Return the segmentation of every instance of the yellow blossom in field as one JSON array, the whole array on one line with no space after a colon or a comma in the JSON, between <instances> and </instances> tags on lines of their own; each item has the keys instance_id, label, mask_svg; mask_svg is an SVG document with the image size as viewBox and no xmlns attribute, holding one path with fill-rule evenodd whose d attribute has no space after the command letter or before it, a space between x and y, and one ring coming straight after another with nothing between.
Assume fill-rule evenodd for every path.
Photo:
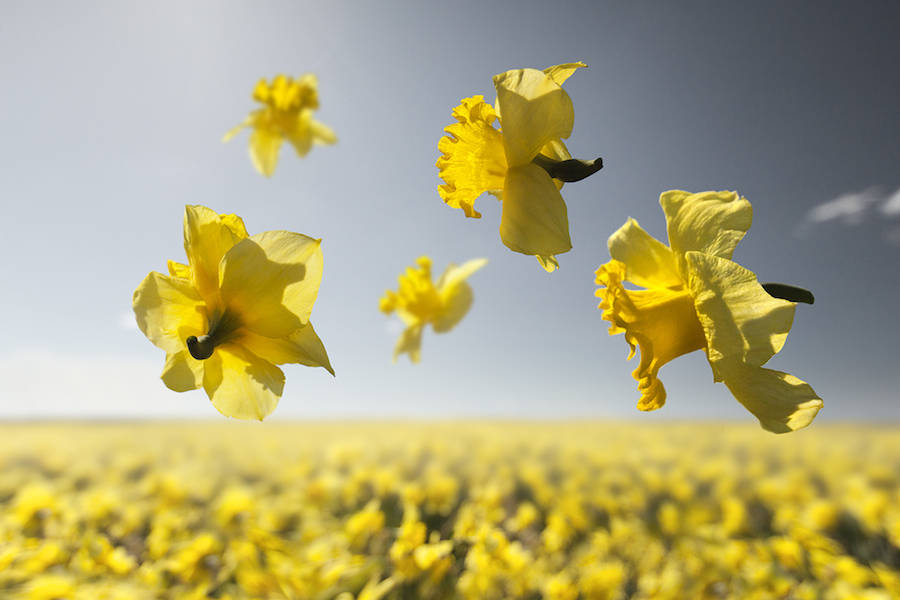
<instances>
[{"instance_id":1,"label":"yellow blossom in field","mask_svg":"<svg viewBox=\"0 0 900 600\"><path fill-rule=\"evenodd\" d=\"M304 157L314 144L334 144L337 140L333 130L312 118L313 113L319 106L316 76L311 73L296 79L283 75L276 76L270 85L264 78L258 82L253 92L253 99L264 106L251 112L245 121L225 134L222 142L227 142L245 127L252 128L249 146L250 156L256 170L267 177L272 175L276 167L282 142L286 140L292 145L299 156Z\"/></svg>"},{"instance_id":2,"label":"yellow blossom in field","mask_svg":"<svg viewBox=\"0 0 900 600\"><path fill-rule=\"evenodd\" d=\"M442 153L436 164L445 183L438 187L440 196L449 206L462 209L467 217L481 218L473 203L484 191L492 194L502 201L500 233L503 243L513 251L536 256L547 272L559 267L555 255L571 250L567 209L559 190L564 181L552 177L542 164L554 164L572 159L562 140L571 134L574 122L574 112L571 99L561 86L584 63L578 62L550 67L542 71L530 68L512 70L496 75L493 79L497 94L495 107L487 104L481 95L464 98L452 113L457 122L447 127L437 147ZM600 167L591 162L591 167L577 178L582 178ZM499 119L501 128L496 128L493 123Z\"/></svg>"},{"instance_id":3,"label":"yellow blossom in field","mask_svg":"<svg viewBox=\"0 0 900 600\"><path fill-rule=\"evenodd\" d=\"M234 214L220 215L203 206L185 206L184 245L189 264L169 263L169 276L152 271L134 292L133 307L141 331L168 355L161 379L172 390L182 392L203 387L216 409L224 415L242 419L262 419L273 411L283 391L284 373L275 365L294 363L325 368L333 374L326 352L309 319L322 276L321 240L288 231L271 231L249 236L241 219Z\"/></svg>"},{"instance_id":4,"label":"yellow blossom in field","mask_svg":"<svg viewBox=\"0 0 900 600\"><path fill-rule=\"evenodd\" d=\"M486 258L472 259L460 266L450 263L437 282L432 282L431 259L425 255L416 260L416 267L410 267L398 278L399 284L397 292L387 290L379 303L380 310L386 314L396 312L406 327L395 347L394 360L402 353L407 353L413 363L419 362L422 332L429 323L436 333L444 333L456 326L469 310L474 298L472 289L465 280L488 262Z\"/></svg>"},{"instance_id":5,"label":"yellow blossom in field","mask_svg":"<svg viewBox=\"0 0 900 600\"><path fill-rule=\"evenodd\" d=\"M751 203L734 192L687 192L675 190L662 193L660 202L666 217L669 247L652 237L631 218L608 239L612 260L596 270L596 281L604 319L610 321L610 334L624 333L633 356L638 345L641 353L640 365L633 373L641 393L638 409L655 410L664 405L667 393L657 375L660 368L674 358L699 349L705 350L716 381L723 381L737 400L758 418L763 428L780 434L808 426L823 403L807 383L790 374L761 367L783 347L792 324L795 303L771 296L758 282L755 274L730 260L733 251L750 226L752 218ZM645 289L635 290L623 286L627 281Z\"/></svg>"}]
</instances>

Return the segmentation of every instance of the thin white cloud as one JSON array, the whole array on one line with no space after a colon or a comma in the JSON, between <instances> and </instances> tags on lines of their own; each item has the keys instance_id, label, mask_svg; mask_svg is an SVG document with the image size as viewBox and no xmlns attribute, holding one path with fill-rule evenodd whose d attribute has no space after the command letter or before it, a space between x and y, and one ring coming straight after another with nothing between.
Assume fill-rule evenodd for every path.
<instances>
[{"instance_id":1,"label":"thin white cloud","mask_svg":"<svg viewBox=\"0 0 900 600\"><path fill-rule=\"evenodd\" d=\"M864 221L871 208L883 199L883 194L878 187L871 187L862 191L843 194L833 200L817 205L806 214L806 223L817 224L832 221L839 221L848 225L856 225Z\"/></svg>"},{"instance_id":2,"label":"thin white cloud","mask_svg":"<svg viewBox=\"0 0 900 600\"><path fill-rule=\"evenodd\" d=\"M169 391L159 379L162 362L145 359L111 356L66 354L47 349L27 349L0 356L0 418L15 418L192 417L207 417L211 415L208 401L202 391L179 394Z\"/></svg>"},{"instance_id":3,"label":"thin white cloud","mask_svg":"<svg viewBox=\"0 0 900 600\"><path fill-rule=\"evenodd\" d=\"M871 219L884 220L900 217L900 188L889 194L881 186L873 186L860 191L845 193L832 200L819 204L808 211L803 221L797 229L797 234L803 237L813 228L828 223L837 223L849 226L856 226ZM892 229L883 234L884 239L890 243L898 245L898 229Z\"/></svg>"},{"instance_id":4,"label":"thin white cloud","mask_svg":"<svg viewBox=\"0 0 900 600\"><path fill-rule=\"evenodd\" d=\"M884 215L891 216L900 216L900 187L894 193L881 204L880 210Z\"/></svg>"}]
</instances>

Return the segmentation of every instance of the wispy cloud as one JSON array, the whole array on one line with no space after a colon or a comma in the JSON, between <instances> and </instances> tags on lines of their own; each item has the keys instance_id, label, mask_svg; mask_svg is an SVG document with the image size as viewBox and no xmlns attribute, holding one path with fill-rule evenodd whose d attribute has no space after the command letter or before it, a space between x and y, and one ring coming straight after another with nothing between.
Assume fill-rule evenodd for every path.
<instances>
[{"instance_id":1,"label":"wispy cloud","mask_svg":"<svg viewBox=\"0 0 900 600\"><path fill-rule=\"evenodd\" d=\"M798 233L802 235L808 234L813 228L828 223L836 223L847 226L857 226L873 218L880 220L889 219L900 217L900 187L892 193L886 192L882 186L873 186L862 190L843 194L833 199L815 206L807 212L802 222L798 228ZM883 235L886 241L893 243L898 243L897 229L892 229Z\"/></svg>"},{"instance_id":2,"label":"wispy cloud","mask_svg":"<svg viewBox=\"0 0 900 600\"><path fill-rule=\"evenodd\" d=\"M211 417L209 404L202 392L191 392L186 395L171 393L158 378L162 363L146 359L111 356L90 356L62 353L47 349L31 349L0 355L0 418L27 418L180 417Z\"/></svg>"}]
</instances>

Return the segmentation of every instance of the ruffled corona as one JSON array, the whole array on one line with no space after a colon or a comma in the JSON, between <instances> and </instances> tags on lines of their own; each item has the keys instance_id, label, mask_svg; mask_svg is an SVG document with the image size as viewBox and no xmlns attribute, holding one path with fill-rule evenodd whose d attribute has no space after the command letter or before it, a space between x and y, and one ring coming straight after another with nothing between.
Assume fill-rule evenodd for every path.
<instances>
[{"instance_id":1,"label":"ruffled corona","mask_svg":"<svg viewBox=\"0 0 900 600\"><path fill-rule=\"evenodd\" d=\"M483 97L479 95L464 99L453 111L452 115L458 122L445 128L447 135L439 141L438 148L442 155L436 163L440 177L446 182L438 187L440 196L449 206L462 209L467 217L480 218L481 214L474 209L474 202L482 193L487 192L498 194L502 192L507 166L501 133L493 126L498 117L492 106L484 102Z\"/></svg>"},{"instance_id":2,"label":"ruffled corona","mask_svg":"<svg viewBox=\"0 0 900 600\"><path fill-rule=\"evenodd\" d=\"M619 261L613 260L600 267L596 273L596 284L603 286L595 292L601 299L602 318L610 322L610 334L624 333L630 348L629 360L634 356L636 347L640 349L640 362L632 375L637 381L641 397L637 405L640 410L647 411L658 409L664 405L666 398L665 388L657 376L659 369L674 358L705 347L704 330L697 318L690 293L683 289L627 290L623 285L627 267Z\"/></svg>"}]
</instances>

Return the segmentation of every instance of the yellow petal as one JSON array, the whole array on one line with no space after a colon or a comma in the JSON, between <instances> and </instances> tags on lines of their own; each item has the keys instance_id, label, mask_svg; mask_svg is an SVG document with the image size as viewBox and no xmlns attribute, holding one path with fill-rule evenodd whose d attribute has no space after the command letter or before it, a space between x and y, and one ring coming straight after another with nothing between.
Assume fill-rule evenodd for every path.
<instances>
[{"instance_id":1,"label":"yellow petal","mask_svg":"<svg viewBox=\"0 0 900 600\"><path fill-rule=\"evenodd\" d=\"M697 251L725 258L731 258L733 251L752 223L752 207L748 201L734 192L725 191L717 192L704 192L693 194L682 191L675 190L662 193L660 203L666 216L669 245L676 254L682 278L687 279L683 255L689 251Z\"/></svg>"},{"instance_id":2,"label":"yellow petal","mask_svg":"<svg viewBox=\"0 0 900 600\"><path fill-rule=\"evenodd\" d=\"M431 323L436 332L446 332L453 328L467 313L473 301L473 292L465 280L478 270L484 267L488 262L486 258L471 259L459 267L450 263L438 282L437 287L442 303L442 308L439 314Z\"/></svg>"},{"instance_id":3,"label":"yellow petal","mask_svg":"<svg viewBox=\"0 0 900 600\"><path fill-rule=\"evenodd\" d=\"M217 347L211 357L204 361L203 386L212 403L219 412L226 416L241 419L262 419L274 410L283 392L284 380L283 372L275 365L255 355L237 344L224 344Z\"/></svg>"},{"instance_id":4,"label":"yellow petal","mask_svg":"<svg viewBox=\"0 0 900 600\"><path fill-rule=\"evenodd\" d=\"M205 303L189 281L182 279L151 272L134 291L133 306L138 326L153 344L171 354L185 350L185 339L192 335L200 336L207 332L208 325Z\"/></svg>"},{"instance_id":5,"label":"yellow petal","mask_svg":"<svg viewBox=\"0 0 900 600\"><path fill-rule=\"evenodd\" d=\"M240 219L233 215L220 215L206 207L198 205L189 205L185 207L184 228L184 244L193 283L202 296L211 307L218 305L218 279L219 263L227 252L241 239L240 232L236 233L236 220ZM246 237L246 229L242 232Z\"/></svg>"},{"instance_id":6,"label":"yellow petal","mask_svg":"<svg viewBox=\"0 0 900 600\"><path fill-rule=\"evenodd\" d=\"M500 233L503 243L512 250L526 254L547 256L563 253L571 249L566 205L549 175L541 168L532 164L509 169L504 188Z\"/></svg>"},{"instance_id":7,"label":"yellow petal","mask_svg":"<svg viewBox=\"0 0 900 600\"><path fill-rule=\"evenodd\" d=\"M448 206L462 209L467 217L477 218L481 216L474 208L474 201L485 192L497 192L502 190L507 167L501 133L492 125L497 117L492 107L484 102L482 95L464 99L453 111L453 116L458 122L445 128L446 135L439 140L438 148L442 155L436 162L440 177L445 183L437 188L441 197Z\"/></svg>"},{"instance_id":8,"label":"yellow petal","mask_svg":"<svg viewBox=\"0 0 900 600\"><path fill-rule=\"evenodd\" d=\"M400 354L407 353L412 363L418 363L420 360L420 353L423 324L409 326L404 330L395 347L393 358L395 363Z\"/></svg>"},{"instance_id":9,"label":"yellow petal","mask_svg":"<svg viewBox=\"0 0 900 600\"><path fill-rule=\"evenodd\" d=\"M279 152L283 139L279 133L268 129L256 128L251 135L249 147L249 151L252 163L258 172L268 177L273 174L277 164Z\"/></svg>"},{"instance_id":10,"label":"yellow petal","mask_svg":"<svg viewBox=\"0 0 900 600\"><path fill-rule=\"evenodd\" d=\"M779 371L747 365L731 360L727 366L723 366L723 380L736 399L758 418L763 428L774 433L785 433L805 427L810 424L823 405L822 401L808 384L795 376Z\"/></svg>"},{"instance_id":11,"label":"yellow petal","mask_svg":"<svg viewBox=\"0 0 900 600\"><path fill-rule=\"evenodd\" d=\"M706 337L708 358L717 381L721 381L720 363L737 361L760 367L783 347L792 324L795 306L792 302L771 297L758 282L754 273L727 259L697 252L689 252L686 256L690 276L689 283L695 306Z\"/></svg>"},{"instance_id":12,"label":"yellow petal","mask_svg":"<svg viewBox=\"0 0 900 600\"><path fill-rule=\"evenodd\" d=\"M637 381L641 397L638 403L639 410L652 410L660 408L665 402L666 392L657 374L662 366L676 357L703 348L706 342L703 329L698 321L690 294L685 290L656 289L644 290L627 290L623 285L626 269L624 263L614 260L598 268L596 282L602 286L595 294L602 299L599 307L604 311L601 317L611 323L610 335L625 332L625 338L631 348L629 359L635 354L635 346L639 346L641 354L640 364L632 374Z\"/></svg>"},{"instance_id":13,"label":"yellow petal","mask_svg":"<svg viewBox=\"0 0 900 600\"><path fill-rule=\"evenodd\" d=\"M221 296L227 311L235 316L241 324L249 330L267 337L278 338L286 337L299 328L307 324L317 295L322 275L323 262L320 241L301 234L284 231L268 231L242 240L229 251L222 261L219 275Z\"/></svg>"},{"instance_id":14,"label":"yellow petal","mask_svg":"<svg viewBox=\"0 0 900 600\"><path fill-rule=\"evenodd\" d=\"M251 125L251 119L249 118L233 128L224 134L222 140L223 143L226 143L232 139L236 135L245 128Z\"/></svg>"},{"instance_id":15,"label":"yellow petal","mask_svg":"<svg viewBox=\"0 0 900 600\"><path fill-rule=\"evenodd\" d=\"M186 349L179 352L168 354L166 362L161 378L168 388L177 392L182 392L197 389L202 386L203 378L203 362L193 358Z\"/></svg>"},{"instance_id":16,"label":"yellow petal","mask_svg":"<svg viewBox=\"0 0 900 600\"><path fill-rule=\"evenodd\" d=\"M310 125L311 131L315 142L319 144L325 144L329 145L337 143L337 136L331 128L317 121L312 121Z\"/></svg>"},{"instance_id":17,"label":"yellow petal","mask_svg":"<svg viewBox=\"0 0 900 600\"><path fill-rule=\"evenodd\" d=\"M313 367L322 367L334 375L325 347L313 328L312 323L308 323L286 338L269 338L250 332L245 332L240 339L240 344L256 355L276 365L295 363Z\"/></svg>"},{"instance_id":18,"label":"yellow petal","mask_svg":"<svg viewBox=\"0 0 900 600\"><path fill-rule=\"evenodd\" d=\"M670 249L641 228L636 220L630 218L607 240L611 258L626 264L626 279L640 286L648 288L676 288L683 285L676 264L675 257Z\"/></svg>"},{"instance_id":19,"label":"yellow petal","mask_svg":"<svg viewBox=\"0 0 900 600\"><path fill-rule=\"evenodd\" d=\"M291 128L287 133L287 138L294 148L298 156L302 157L306 155L312 147L314 139L313 136L311 111L306 110L300 112L293 121Z\"/></svg>"},{"instance_id":20,"label":"yellow petal","mask_svg":"<svg viewBox=\"0 0 900 600\"><path fill-rule=\"evenodd\" d=\"M586 68L587 66L584 62L578 61L579 62L568 63L552 66L545 69L542 71L558 85L562 86L565 81L580 68Z\"/></svg>"},{"instance_id":21,"label":"yellow petal","mask_svg":"<svg viewBox=\"0 0 900 600\"><path fill-rule=\"evenodd\" d=\"M191 280L191 271L190 266L170 260L167 263L169 273L172 277L176 277Z\"/></svg>"},{"instance_id":22,"label":"yellow petal","mask_svg":"<svg viewBox=\"0 0 900 600\"><path fill-rule=\"evenodd\" d=\"M549 273L553 272L559 268L558 260L555 256L551 255L546 256L542 255L536 255L536 258L543 269Z\"/></svg>"},{"instance_id":23,"label":"yellow petal","mask_svg":"<svg viewBox=\"0 0 900 600\"><path fill-rule=\"evenodd\" d=\"M497 91L497 101L500 108L501 125L507 162L510 166L518 166L530 163L544 145L554 139L568 138L571 133L574 121L574 112L571 100L568 95L551 77L536 69L517 69L494 76L494 84Z\"/></svg>"}]
</instances>

